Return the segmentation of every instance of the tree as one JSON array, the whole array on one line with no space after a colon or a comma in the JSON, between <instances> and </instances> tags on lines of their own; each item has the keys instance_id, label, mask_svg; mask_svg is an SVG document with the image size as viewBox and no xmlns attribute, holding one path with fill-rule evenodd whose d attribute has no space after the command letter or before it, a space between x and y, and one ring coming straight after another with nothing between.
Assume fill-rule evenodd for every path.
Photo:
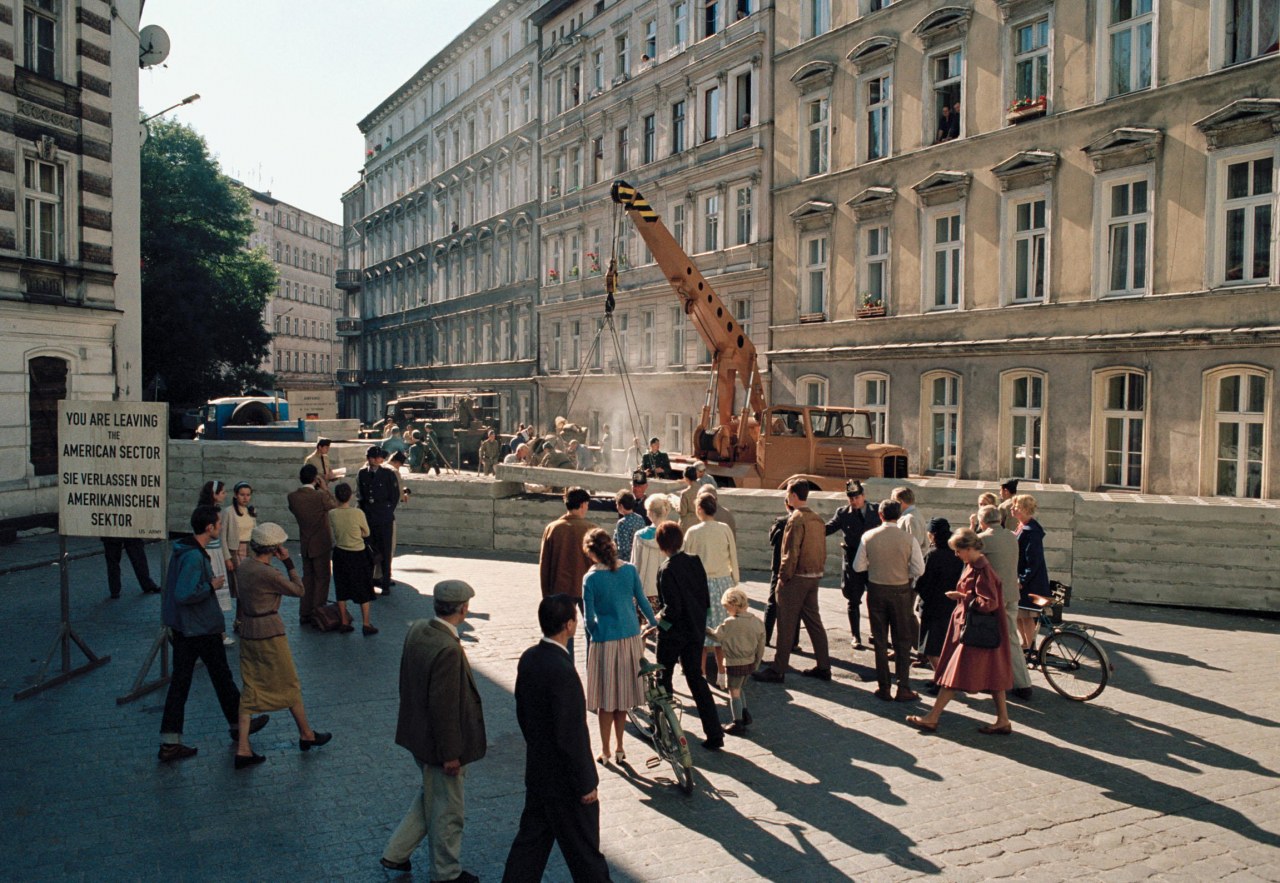
<instances>
[{"instance_id":1,"label":"tree","mask_svg":"<svg viewBox=\"0 0 1280 883\"><path fill-rule=\"evenodd\" d=\"M263 311L277 284L277 272L263 252L245 248L253 228L247 194L220 172L201 136L189 127L170 121L155 121L141 152L142 364L145 386L150 390L160 378L163 399L181 403L200 403L210 398L237 393L249 386L273 386L273 378L260 370L272 336L263 325Z\"/></svg>"}]
</instances>

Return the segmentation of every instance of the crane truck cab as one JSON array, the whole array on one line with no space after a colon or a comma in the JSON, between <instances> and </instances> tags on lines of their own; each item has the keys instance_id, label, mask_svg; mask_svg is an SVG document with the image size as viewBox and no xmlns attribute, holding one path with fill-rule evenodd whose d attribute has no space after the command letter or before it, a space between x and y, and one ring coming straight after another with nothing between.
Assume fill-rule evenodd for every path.
<instances>
[{"instance_id":1,"label":"crane truck cab","mask_svg":"<svg viewBox=\"0 0 1280 883\"><path fill-rule=\"evenodd\" d=\"M771 407L764 411L754 471L760 483L755 485L741 485L771 488L781 487L791 477L804 477L823 491L839 491L847 479L872 477L903 478L907 477L907 454L902 447L873 442L870 412L850 408L784 405Z\"/></svg>"}]
</instances>

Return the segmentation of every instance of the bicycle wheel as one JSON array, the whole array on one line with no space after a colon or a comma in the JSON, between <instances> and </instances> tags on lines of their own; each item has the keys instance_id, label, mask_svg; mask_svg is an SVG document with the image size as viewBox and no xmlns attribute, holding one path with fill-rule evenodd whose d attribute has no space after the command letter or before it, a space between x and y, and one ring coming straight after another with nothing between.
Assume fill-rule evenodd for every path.
<instances>
[{"instance_id":1,"label":"bicycle wheel","mask_svg":"<svg viewBox=\"0 0 1280 883\"><path fill-rule=\"evenodd\" d=\"M692 758L686 740L674 709L667 707L657 728L665 745L664 750L672 768L681 791L688 796L693 791Z\"/></svg>"},{"instance_id":2,"label":"bicycle wheel","mask_svg":"<svg viewBox=\"0 0 1280 883\"><path fill-rule=\"evenodd\" d=\"M1106 686L1109 676L1109 665L1104 651L1090 636L1082 632L1070 630L1056 631L1045 639L1040 648L1039 662L1051 686L1064 697L1074 701L1087 701L1099 695Z\"/></svg>"},{"instance_id":3,"label":"bicycle wheel","mask_svg":"<svg viewBox=\"0 0 1280 883\"><path fill-rule=\"evenodd\" d=\"M628 710L628 718L632 726L644 739L652 741L654 737L654 726L649 706L639 706Z\"/></svg>"}]
</instances>

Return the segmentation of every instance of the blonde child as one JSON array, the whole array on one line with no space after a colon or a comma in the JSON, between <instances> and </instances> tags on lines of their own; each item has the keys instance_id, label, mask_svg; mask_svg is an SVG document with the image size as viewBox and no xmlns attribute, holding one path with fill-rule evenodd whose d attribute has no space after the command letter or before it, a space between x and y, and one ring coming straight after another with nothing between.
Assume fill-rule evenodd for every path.
<instances>
[{"instance_id":1,"label":"blonde child","mask_svg":"<svg viewBox=\"0 0 1280 883\"><path fill-rule=\"evenodd\" d=\"M764 654L765 638L763 622L750 611L747 595L742 589L734 587L725 591L719 600L727 615L725 621L714 629L708 628L707 635L721 645L725 654L728 679L729 707L734 722L724 731L733 735L745 735L752 718L747 708L745 689L750 673L760 665Z\"/></svg>"}]
</instances>

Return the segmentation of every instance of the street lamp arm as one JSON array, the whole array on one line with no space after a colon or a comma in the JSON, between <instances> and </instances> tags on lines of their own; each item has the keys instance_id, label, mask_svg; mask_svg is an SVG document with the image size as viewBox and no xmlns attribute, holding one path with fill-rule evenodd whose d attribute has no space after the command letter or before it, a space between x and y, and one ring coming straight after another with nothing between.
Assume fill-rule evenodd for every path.
<instances>
[{"instance_id":1,"label":"street lamp arm","mask_svg":"<svg viewBox=\"0 0 1280 883\"><path fill-rule=\"evenodd\" d=\"M145 117L141 121L142 125L150 121L163 115L176 108L188 105L202 98L198 93L189 96L178 102L158 112Z\"/></svg>"}]
</instances>

